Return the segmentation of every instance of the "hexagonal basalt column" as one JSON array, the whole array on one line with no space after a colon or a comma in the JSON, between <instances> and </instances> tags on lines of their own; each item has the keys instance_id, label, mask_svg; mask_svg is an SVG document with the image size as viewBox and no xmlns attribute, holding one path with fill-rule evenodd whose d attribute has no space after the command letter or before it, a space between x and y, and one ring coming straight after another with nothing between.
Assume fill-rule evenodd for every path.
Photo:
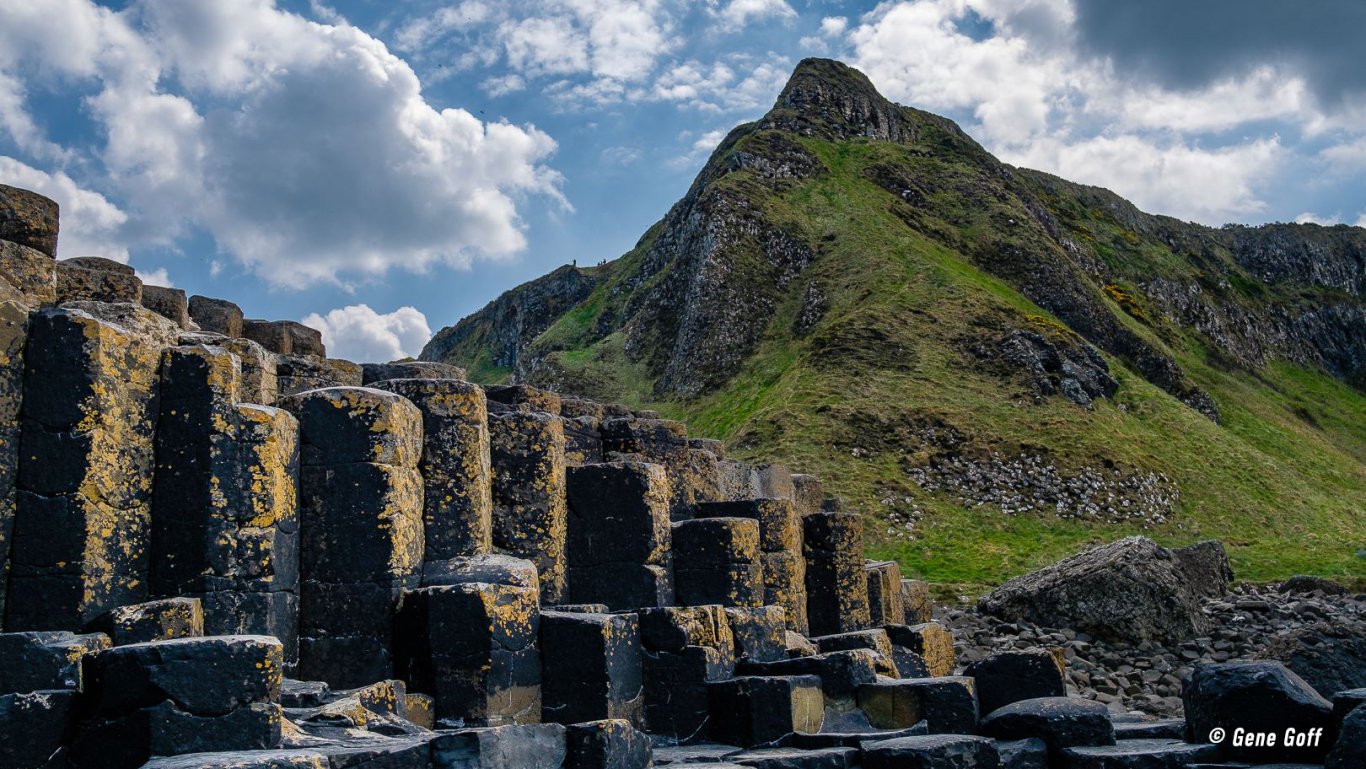
<instances>
[{"instance_id":1,"label":"hexagonal basalt column","mask_svg":"<svg viewBox=\"0 0 1366 769\"><path fill-rule=\"evenodd\" d=\"M112 608L141 601L147 595L149 522L160 355L158 343L74 309L49 309L31 316L25 367L15 522L5 626L11 630L79 627Z\"/></svg>"},{"instance_id":2,"label":"hexagonal basalt column","mask_svg":"<svg viewBox=\"0 0 1366 769\"><path fill-rule=\"evenodd\" d=\"M430 561L487 553L491 546L492 499L490 445L485 394L479 386L458 380L413 378L375 382L375 387L402 395L415 404L422 414L424 440L419 468L424 482L424 506L425 558Z\"/></svg>"},{"instance_id":3,"label":"hexagonal basalt column","mask_svg":"<svg viewBox=\"0 0 1366 769\"><path fill-rule=\"evenodd\" d=\"M828 635L866 628L870 625L867 585L863 556L863 520L858 513L820 512L803 517L808 617L811 634Z\"/></svg>"},{"instance_id":4,"label":"hexagonal basalt column","mask_svg":"<svg viewBox=\"0 0 1366 769\"><path fill-rule=\"evenodd\" d=\"M423 439L421 413L411 402L394 393L363 387L339 387L308 391L283 399L281 404L297 416L301 428L300 521L301 540L300 678L322 680L338 687L355 687L391 676L393 667L393 612L401 591L419 584L424 550L422 519L423 487L418 465Z\"/></svg>"},{"instance_id":5,"label":"hexagonal basalt column","mask_svg":"<svg viewBox=\"0 0 1366 769\"><path fill-rule=\"evenodd\" d=\"M563 426L560 417L540 412L506 411L489 415L493 483L493 511L492 540L496 550L534 562L540 577L541 597L547 604L564 602L567 593L565 467Z\"/></svg>"}]
</instances>

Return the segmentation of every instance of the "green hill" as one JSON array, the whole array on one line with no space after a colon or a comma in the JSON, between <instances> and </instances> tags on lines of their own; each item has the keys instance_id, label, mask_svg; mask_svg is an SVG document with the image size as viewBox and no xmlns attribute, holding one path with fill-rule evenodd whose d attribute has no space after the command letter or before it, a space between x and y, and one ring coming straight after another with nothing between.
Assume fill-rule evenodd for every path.
<instances>
[{"instance_id":1,"label":"green hill","mask_svg":"<svg viewBox=\"0 0 1366 769\"><path fill-rule=\"evenodd\" d=\"M433 337L421 357L466 366L477 381L520 381L656 409L687 422L694 434L723 439L736 457L776 456L823 479L827 489L867 512L872 554L898 558L907 572L946 583L992 584L1072 552L1084 544L1142 531L1167 545L1217 537L1226 543L1240 578L1264 581L1303 572L1358 581L1366 577L1366 257L1366 229L1307 225L1211 228L1141 212L1111 192L1000 163L947 119L887 102L859 72L831 60L802 61L771 113L731 131L685 196L627 254L598 268L564 268L506 293L487 307Z\"/></svg>"}]
</instances>

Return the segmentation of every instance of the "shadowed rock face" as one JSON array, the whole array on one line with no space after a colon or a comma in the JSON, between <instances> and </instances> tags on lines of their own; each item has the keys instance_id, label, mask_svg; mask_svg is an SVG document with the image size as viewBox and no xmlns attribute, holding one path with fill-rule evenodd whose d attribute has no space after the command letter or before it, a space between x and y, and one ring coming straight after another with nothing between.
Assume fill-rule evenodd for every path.
<instances>
[{"instance_id":1,"label":"shadowed rock face","mask_svg":"<svg viewBox=\"0 0 1366 769\"><path fill-rule=\"evenodd\" d=\"M1206 633L1210 626L1199 605L1200 587L1188 578L1183 563L1169 550L1144 537L1130 537L1080 554L1012 580L980 598L979 610L1012 621L1025 620L1052 627L1071 627L1089 632L1099 637L1133 642L1189 639Z\"/></svg>"}]
</instances>

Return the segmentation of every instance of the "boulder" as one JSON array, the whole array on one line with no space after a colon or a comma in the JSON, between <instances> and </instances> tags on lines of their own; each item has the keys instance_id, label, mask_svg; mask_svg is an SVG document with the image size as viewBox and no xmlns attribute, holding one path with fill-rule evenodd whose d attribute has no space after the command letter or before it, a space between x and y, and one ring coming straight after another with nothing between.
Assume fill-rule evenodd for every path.
<instances>
[{"instance_id":1,"label":"boulder","mask_svg":"<svg viewBox=\"0 0 1366 769\"><path fill-rule=\"evenodd\" d=\"M239 338L243 336L243 312L235 303L224 300L195 295L188 299L188 311L191 318L204 332L217 333L232 338Z\"/></svg>"},{"instance_id":2,"label":"boulder","mask_svg":"<svg viewBox=\"0 0 1366 769\"><path fill-rule=\"evenodd\" d=\"M1206 634L1211 627L1199 604L1200 594L1191 584L1183 563L1171 551L1144 537L1137 535L1086 551L1039 570L1011 580L979 599L978 609L1008 621L1027 621L1049 627L1069 627L1101 638L1132 643L1179 640Z\"/></svg>"},{"instance_id":3,"label":"boulder","mask_svg":"<svg viewBox=\"0 0 1366 769\"><path fill-rule=\"evenodd\" d=\"M909 624L917 624L929 622L933 617L933 606L928 583L922 580L910 579L902 579L900 588L902 596L902 602L906 618L905 622Z\"/></svg>"},{"instance_id":4,"label":"boulder","mask_svg":"<svg viewBox=\"0 0 1366 769\"><path fill-rule=\"evenodd\" d=\"M1037 738L1004 741L998 740L994 741L998 755L1001 769L1048 769L1048 751L1046 743L1042 740Z\"/></svg>"},{"instance_id":5,"label":"boulder","mask_svg":"<svg viewBox=\"0 0 1366 769\"><path fill-rule=\"evenodd\" d=\"M1221 730L1226 758L1265 764L1277 761L1320 763L1328 751L1327 739L1332 727L1332 706L1302 679L1278 662L1242 661L1197 666L1183 683L1182 697L1187 721L1187 740L1204 743L1216 729ZM1274 745L1235 745L1240 734L1274 734L1277 738ZM1287 729L1310 736L1315 744L1300 746L1284 745Z\"/></svg>"},{"instance_id":6,"label":"boulder","mask_svg":"<svg viewBox=\"0 0 1366 769\"><path fill-rule=\"evenodd\" d=\"M932 735L905 737L869 743L863 747L865 769L998 769L999 759L996 749L991 740L979 736L955 734Z\"/></svg>"},{"instance_id":7,"label":"boulder","mask_svg":"<svg viewBox=\"0 0 1366 769\"><path fill-rule=\"evenodd\" d=\"M1179 740L1165 739L1134 739L1119 741L1116 745L1073 747L1063 750L1064 766L1068 769L1139 769L1150 767L1154 769L1180 769L1191 764L1218 761L1222 757L1218 745L1185 743Z\"/></svg>"},{"instance_id":8,"label":"boulder","mask_svg":"<svg viewBox=\"0 0 1366 769\"><path fill-rule=\"evenodd\" d=\"M1322 696L1329 697L1340 691L1366 687L1366 638L1350 627L1339 626L1328 622L1320 622L1281 633L1271 639L1261 656L1279 661L1308 683Z\"/></svg>"},{"instance_id":9,"label":"boulder","mask_svg":"<svg viewBox=\"0 0 1366 769\"><path fill-rule=\"evenodd\" d=\"M1093 701L1063 697L1046 697L1019 701L997 709L981 720L980 733L1000 740L1041 739L1048 745L1050 756L1054 762L1061 763L1064 749L1073 747L1114 745L1116 741L1108 710L1103 704Z\"/></svg>"},{"instance_id":10,"label":"boulder","mask_svg":"<svg viewBox=\"0 0 1366 769\"><path fill-rule=\"evenodd\" d=\"M85 689L92 710L99 713L120 714L168 700L185 712L203 716L224 715L249 704L278 702L282 681L283 651L279 640L263 636L217 636L200 638L185 638L128 645L99 651L84 660Z\"/></svg>"},{"instance_id":11,"label":"boulder","mask_svg":"<svg viewBox=\"0 0 1366 769\"><path fill-rule=\"evenodd\" d=\"M1221 542L1214 540L1206 540L1184 547L1176 548L1171 551L1186 579L1186 586L1199 597L1214 598L1227 594L1234 575L1226 552Z\"/></svg>"},{"instance_id":12,"label":"boulder","mask_svg":"<svg viewBox=\"0 0 1366 769\"><path fill-rule=\"evenodd\" d=\"M1001 707L1018 701L1043 697L1061 697L1065 695L1064 661L1061 655L1044 649L998 652L970 665L964 671L964 675L975 678L981 714L986 715Z\"/></svg>"},{"instance_id":13,"label":"boulder","mask_svg":"<svg viewBox=\"0 0 1366 769\"><path fill-rule=\"evenodd\" d=\"M118 302L141 304L143 288L141 280L137 278L132 267L115 261L97 257L79 257L58 261L56 279L57 302L88 300L113 303Z\"/></svg>"},{"instance_id":14,"label":"boulder","mask_svg":"<svg viewBox=\"0 0 1366 769\"><path fill-rule=\"evenodd\" d=\"M1366 766L1366 705L1360 705L1351 711L1343 720L1334 746L1326 758L1325 769L1352 769Z\"/></svg>"},{"instance_id":15,"label":"boulder","mask_svg":"<svg viewBox=\"0 0 1366 769\"><path fill-rule=\"evenodd\" d=\"M1342 595L1347 592L1345 587L1338 582L1320 577L1309 575L1297 575L1282 582L1278 587L1280 593L1309 593L1320 591L1325 595Z\"/></svg>"}]
</instances>

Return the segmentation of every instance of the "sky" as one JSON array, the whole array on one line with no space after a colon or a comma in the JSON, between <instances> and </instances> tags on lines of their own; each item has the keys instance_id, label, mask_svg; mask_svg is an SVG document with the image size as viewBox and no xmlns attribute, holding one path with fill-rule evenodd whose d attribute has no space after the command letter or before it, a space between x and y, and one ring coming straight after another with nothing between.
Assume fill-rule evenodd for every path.
<instances>
[{"instance_id":1,"label":"sky","mask_svg":"<svg viewBox=\"0 0 1366 769\"><path fill-rule=\"evenodd\" d=\"M1210 224L1292 221L1366 226L1366 57L1360 53L1366 3L1331 0L1146 0L1140 4L1110 0L424 0L396 4L386 0L0 0L0 182L46 193L63 208L58 258L96 254L132 264L147 282L236 301L250 317L302 320L323 330L331 354L366 362L416 355L431 333L478 309L503 291L567 263L592 264L622 255L683 194L709 153L731 127L767 112L796 63L809 55L837 58L859 68L891 100L949 116L1004 161L1111 188L1146 210Z\"/></svg>"}]
</instances>

